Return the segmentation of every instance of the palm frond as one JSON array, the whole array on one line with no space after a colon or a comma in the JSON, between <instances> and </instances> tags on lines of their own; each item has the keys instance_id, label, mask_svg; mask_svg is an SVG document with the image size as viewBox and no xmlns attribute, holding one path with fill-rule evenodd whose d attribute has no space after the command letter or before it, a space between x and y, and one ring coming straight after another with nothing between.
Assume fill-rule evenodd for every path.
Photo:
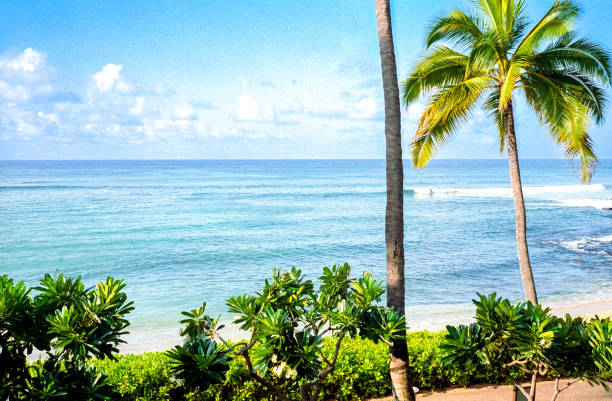
<instances>
[{"instance_id":1,"label":"palm frond","mask_svg":"<svg viewBox=\"0 0 612 401\"><path fill-rule=\"evenodd\" d=\"M609 85L612 80L612 72L610 56L608 52L603 47L584 38L576 38L575 33L568 33L563 35L540 52L536 53L529 57L529 63L541 70L547 69L552 70L572 69L578 71L582 74L598 79L605 85Z\"/></svg>"},{"instance_id":2,"label":"palm frond","mask_svg":"<svg viewBox=\"0 0 612 401\"><path fill-rule=\"evenodd\" d=\"M514 48L519 43L525 32L529 24L528 20L524 15L524 1L520 0L516 1L510 1L506 10L506 31L508 39L507 41L508 51Z\"/></svg>"},{"instance_id":3,"label":"palm frond","mask_svg":"<svg viewBox=\"0 0 612 401\"><path fill-rule=\"evenodd\" d=\"M415 101L421 96L436 88L459 84L464 79L466 68L468 64L468 57L445 46L437 46L427 51L425 55L417 65L413 73L406 79L402 83L402 98L403 102L406 106Z\"/></svg>"},{"instance_id":4,"label":"palm frond","mask_svg":"<svg viewBox=\"0 0 612 401\"><path fill-rule=\"evenodd\" d=\"M556 96L561 96L561 100L566 97L578 102L587 107L588 113L598 124L602 123L605 117L607 98L604 88L593 79L577 70L569 68L561 68L552 70L533 68L536 65L532 65L525 72L526 79L522 83L526 85L530 85L529 81L535 77L537 79L545 79L547 84L555 87L559 94ZM545 103L548 99L541 99Z\"/></svg>"},{"instance_id":5,"label":"palm frond","mask_svg":"<svg viewBox=\"0 0 612 401\"><path fill-rule=\"evenodd\" d=\"M494 30L487 30L480 39L472 44L469 55L471 68L486 69L492 69L504 59L504 49L505 43Z\"/></svg>"},{"instance_id":6,"label":"palm frond","mask_svg":"<svg viewBox=\"0 0 612 401\"><path fill-rule=\"evenodd\" d=\"M588 133L590 126L590 119L588 113L588 109L585 105L574 99L569 98L568 101L572 107L572 111L564 125L563 129L553 136L559 144L563 146L565 150L565 154L568 159L579 158L582 172L582 181L586 183L590 182L592 176L592 172L597 163L597 159L593 151L592 141Z\"/></svg>"},{"instance_id":7,"label":"palm frond","mask_svg":"<svg viewBox=\"0 0 612 401\"><path fill-rule=\"evenodd\" d=\"M417 131L411 144L413 164L418 168L422 168L428 163L438 150L467 119L470 113L481 94L490 84L490 78L484 75L467 79L459 84L448 88L441 88L432 98L418 125Z\"/></svg>"},{"instance_id":8,"label":"palm frond","mask_svg":"<svg viewBox=\"0 0 612 401\"><path fill-rule=\"evenodd\" d=\"M453 10L445 16L437 18L433 21L433 24L429 27L426 40L426 46L429 47L435 43L442 40L451 40L463 45L468 45L473 42L479 40L483 34L482 32L483 28L482 23L475 15L469 15L462 11L458 10Z\"/></svg>"},{"instance_id":9,"label":"palm frond","mask_svg":"<svg viewBox=\"0 0 612 401\"><path fill-rule=\"evenodd\" d=\"M522 40L515 50L515 55L526 55L534 52L543 41L566 33L570 30L572 22L579 15L579 8L570 0L557 0L546 13L543 17Z\"/></svg>"},{"instance_id":10,"label":"palm frond","mask_svg":"<svg viewBox=\"0 0 612 401\"><path fill-rule=\"evenodd\" d=\"M484 100L483 105L484 108L489 111L489 116L494 122L498 132L500 143L500 152L503 152L505 149L505 142L506 136L505 131L505 127L503 119L503 113L499 110L500 96L500 90L492 90L489 94Z\"/></svg>"},{"instance_id":11,"label":"palm frond","mask_svg":"<svg viewBox=\"0 0 612 401\"><path fill-rule=\"evenodd\" d=\"M605 117L607 98L604 89L586 75L571 69L559 70L558 75L554 77L567 83L565 87L565 91L568 97L586 107L589 115L594 118L596 123L601 124Z\"/></svg>"},{"instance_id":12,"label":"palm frond","mask_svg":"<svg viewBox=\"0 0 612 401\"><path fill-rule=\"evenodd\" d=\"M522 70L526 61L520 58L511 60L500 88L499 105L498 105L500 112L504 110L507 106L512 98L513 91L515 86L521 75Z\"/></svg>"},{"instance_id":13,"label":"palm frond","mask_svg":"<svg viewBox=\"0 0 612 401\"><path fill-rule=\"evenodd\" d=\"M571 159L579 157L581 165L583 182L590 181L592 170L597 163L597 159L594 154L590 137L588 133L591 123L592 112L584 97L585 88L574 83L573 77L569 77L567 72L561 72L556 75L551 74L543 75L532 71L521 79L527 100L537 113L542 123L548 127L550 135L556 143L563 147L567 158Z\"/></svg>"},{"instance_id":14,"label":"palm frond","mask_svg":"<svg viewBox=\"0 0 612 401\"><path fill-rule=\"evenodd\" d=\"M429 99L426 110L423 114L411 145L413 162L419 168L424 166L438 150L467 119L481 95L485 94L483 106L495 124L500 139L500 151L505 151L504 111L517 90L523 90L527 100L557 144L564 148L567 158L579 158L583 173L583 181L589 181L592 169L597 163L588 131L592 123L602 124L607 107L606 88L612 84L612 61L607 50L586 38L578 38L570 29L580 10L572 0L556 0L542 18L527 32L528 22L525 16L524 0L472 0L476 10L471 14L461 11L453 11L434 21L427 35L427 52L414 71L403 83L402 101L407 105L426 95ZM462 52L444 46L432 47L436 42L446 40Z\"/></svg>"},{"instance_id":15,"label":"palm frond","mask_svg":"<svg viewBox=\"0 0 612 401\"><path fill-rule=\"evenodd\" d=\"M477 8L486 15L489 22L494 30L498 32L504 32L504 3L507 1L491 0L474 0L473 2Z\"/></svg>"}]
</instances>

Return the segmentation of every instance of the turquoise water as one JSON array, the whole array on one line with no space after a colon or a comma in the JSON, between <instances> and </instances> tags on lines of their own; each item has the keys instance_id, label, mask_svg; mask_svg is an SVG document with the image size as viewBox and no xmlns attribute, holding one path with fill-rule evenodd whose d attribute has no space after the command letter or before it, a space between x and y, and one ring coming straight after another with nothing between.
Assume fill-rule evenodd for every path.
<instances>
[{"instance_id":1,"label":"turquoise water","mask_svg":"<svg viewBox=\"0 0 612 401\"><path fill-rule=\"evenodd\" d=\"M46 272L58 271L81 276L91 284L109 275L126 278L130 298L135 301L132 332L143 334L153 327L176 331L180 311L198 306L205 299L211 313L222 313L226 297L258 289L273 267L299 266L313 279L324 265L347 262L357 271L367 270L384 280L384 189L384 160L296 161L90 161L0 162L0 272L33 284ZM406 168L405 231L408 320L413 328L435 328L448 321L470 313L468 304L476 292L487 293L493 291L515 299L523 295L514 244L514 212L505 160L450 161L438 160L422 171ZM602 161L590 186L580 186L576 169L567 161L522 161L529 231L528 236L537 288L541 297L551 304L612 299L612 211L604 210L612 205L612 161Z\"/></svg>"}]
</instances>

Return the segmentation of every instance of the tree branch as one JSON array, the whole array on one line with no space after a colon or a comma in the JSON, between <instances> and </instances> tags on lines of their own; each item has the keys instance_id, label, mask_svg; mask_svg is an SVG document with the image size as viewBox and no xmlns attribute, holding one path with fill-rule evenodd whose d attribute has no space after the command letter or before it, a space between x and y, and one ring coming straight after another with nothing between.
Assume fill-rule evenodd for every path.
<instances>
[{"instance_id":1,"label":"tree branch","mask_svg":"<svg viewBox=\"0 0 612 401\"><path fill-rule=\"evenodd\" d=\"M334 354L331 362L327 368L323 371L319 377L319 381L323 381L327 375L333 371L335 367L339 353L340 347L345 334L343 333L342 332L338 338L335 348Z\"/></svg>"},{"instance_id":2,"label":"tree branch","mask_svg":"<svg viewBox=\"0 0 612 401\"><path fill-rule=\"evenodd\" d=\"M293 401L283 394L278 387L269 381L260 376L254 371L251 360L249 355L247 346L240 351L239 350L239 354L243 356L249 372L250 376L254 379L260 384L271 389L276 395L280 401Z\"/></svg>"},{"instance_id":3,"label":"tree branch","mask_svg":"<svg viewBox=\"0 0 612 401\"><path fill-rule=\"evenodd\" d=\"M522 366L526 364L530 361L526 360L522 360L524 361L518 360L516 360L512 362L507 364L503 364L504 369L505 368L513 366L515 366L521 370L525 373L529 375L529 374L533 374L534 372L528 369L524 366Z\"/></svg>"},{"instance_id":4,"label":"tree branch","mask_svg":"<svg viewBox=\"0 0 612 401\"><path fill-rule=\"evenodd\" d=\"M542 376L546 376L549 370L549 367L543 364L538 364L537 366L538 370L538 373Z\"/></svg>"},{"instance_id":5,"label":"tree branch","mask_svg":"<svg viewBox=\"0 0 612 401\"><path fill-rule=\"evenodd\" d=\"M341 344L346 333L341 333L336 343L334 354L330 362L322 353L319 353L324 362L328 365L321 373L317 381L302 384L300 387L300 396L303 401L317 401L320 393L323 387L323 383L327 375L333 372L338 357Z\"/></svg>"},{"instance_id":6,"label":"tree branch","mask_svg":"<svg viewBox=\"0 0 612 401\"><path fill-rule=\"evenodd\" d=\"M333 365L332 364L323 354L323 353L319 351L319 355L324 362L329 366Z\"/></svg>"},{"instance_id":7,"label":"tree branch","mask_svg":"<svg viewBox=\"0 0 612 401\"><path fill-rule=\"evenodd\" d=\"M512 385L517 389L527 398L529 398L529 394L526 391L522 386L522 385L516 382Z\"/></svg>"},{"instance_id":8,"label":"tree branch","mask_svg":"<svg viewBox=\"0 0 612 401\"><path fill-rule=\"evenodd\" d=\"M555 389L551 401L555 401L561 392L577 382L581 380L580 378L568 381L566 385L561 388L559 388L560 378L557 377L555 381Z\"/></svg>"}]
</instances>

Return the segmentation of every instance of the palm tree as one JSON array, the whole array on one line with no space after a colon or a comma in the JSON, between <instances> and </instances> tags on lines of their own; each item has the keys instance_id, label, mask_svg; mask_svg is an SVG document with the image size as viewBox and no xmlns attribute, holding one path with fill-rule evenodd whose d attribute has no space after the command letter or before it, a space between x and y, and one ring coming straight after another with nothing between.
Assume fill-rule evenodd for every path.
<instances>
[{"instance_id":1,"label":"palm tree","mask_svg":"<svg viewBox=\"0 0 612 401\"><path fill-rule=\"evenodd\" d=\"M375 0L384 96L385 108L386 168L386 190L387 200L386 204L385 227L387 287L387 305L401 315L405 313L404 251L403 194L403 172L401 138L401 116L398 81L391 23L390 0ZM393 391L396 400L403 401L414 401L415 397L412 387L409 369L409 359L405 340L393 342L390 348L390 368Z\"/></svg>"},{"instance_id":2,"label":"palm tree","mask_svg":"<svg viewBox=\"0 0 612 401\"><path fill-rule=\"evenodd\" d=\"M412 74L403 83L403 102L406 106L422 97L427 97L427 106L420 120L412 145L412 158L416 167L423 168L436 152L469 117L478 104L488 111L498 130L501 151L507 150L516 218L516 238L519 263L526 299L537 304L537 297L530 264L526 236L526 220L514 122L513 99L515 93L521 92L555 142L561 146L568 158L579 158L582 170L582 182L588 182L597 161L588 132L591 122L601 123L604 117L606 97L604 91L611 81L609 56L603 48L587 39L579 37L571 31L572 22L579 15L579 8L570 0L557 0L541 19L528 31L529 23L524 15L524 2L520 0L475 0L475 9L471 13L456 10L434 20L426 39L427 50Z\"/></svg>"}]
</instances>

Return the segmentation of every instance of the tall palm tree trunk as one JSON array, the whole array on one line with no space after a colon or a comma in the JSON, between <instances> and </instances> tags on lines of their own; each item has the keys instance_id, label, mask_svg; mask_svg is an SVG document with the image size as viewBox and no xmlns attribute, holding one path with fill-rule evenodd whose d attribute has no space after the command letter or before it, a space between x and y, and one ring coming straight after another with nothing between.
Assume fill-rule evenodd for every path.
<instances>
[{"instance_id":1,"label":"tall palm tree trunk","mask_svg":"<svg viewBox=\"0 0 612 401\"><path fill-rule=\"evenodd\" d=\"M510 101L503 114L504 123L506 138L506 144L508 156L510 177L512 188L514 201L516 225L516 240L519 263L525 296L527 300L535 304L538 303L532 271L530 263L526 233L526 215L522 188L514 123L514 117L512 101Z\"/></svg>"},{"instance_id":2,"label":"tall palm tree trunk","mask_svg":"<svg viewBox=\"0 0 612 401\"><path fill-rule=\"evenodd\" d=\"M387 197L385 221L385 227L387 290L387 305L403 316L405 313L404 251L403 196L403 172L401 138L401 118L398 83L391 22L390 5L389 0L375 0L385 106L386 171L386 193ZM390 347L390 371L394 396L397 401L414 401L415 397L412 387L409 369L409 358L405 339L393 343Z\"/></svg>"}]
</instances>

